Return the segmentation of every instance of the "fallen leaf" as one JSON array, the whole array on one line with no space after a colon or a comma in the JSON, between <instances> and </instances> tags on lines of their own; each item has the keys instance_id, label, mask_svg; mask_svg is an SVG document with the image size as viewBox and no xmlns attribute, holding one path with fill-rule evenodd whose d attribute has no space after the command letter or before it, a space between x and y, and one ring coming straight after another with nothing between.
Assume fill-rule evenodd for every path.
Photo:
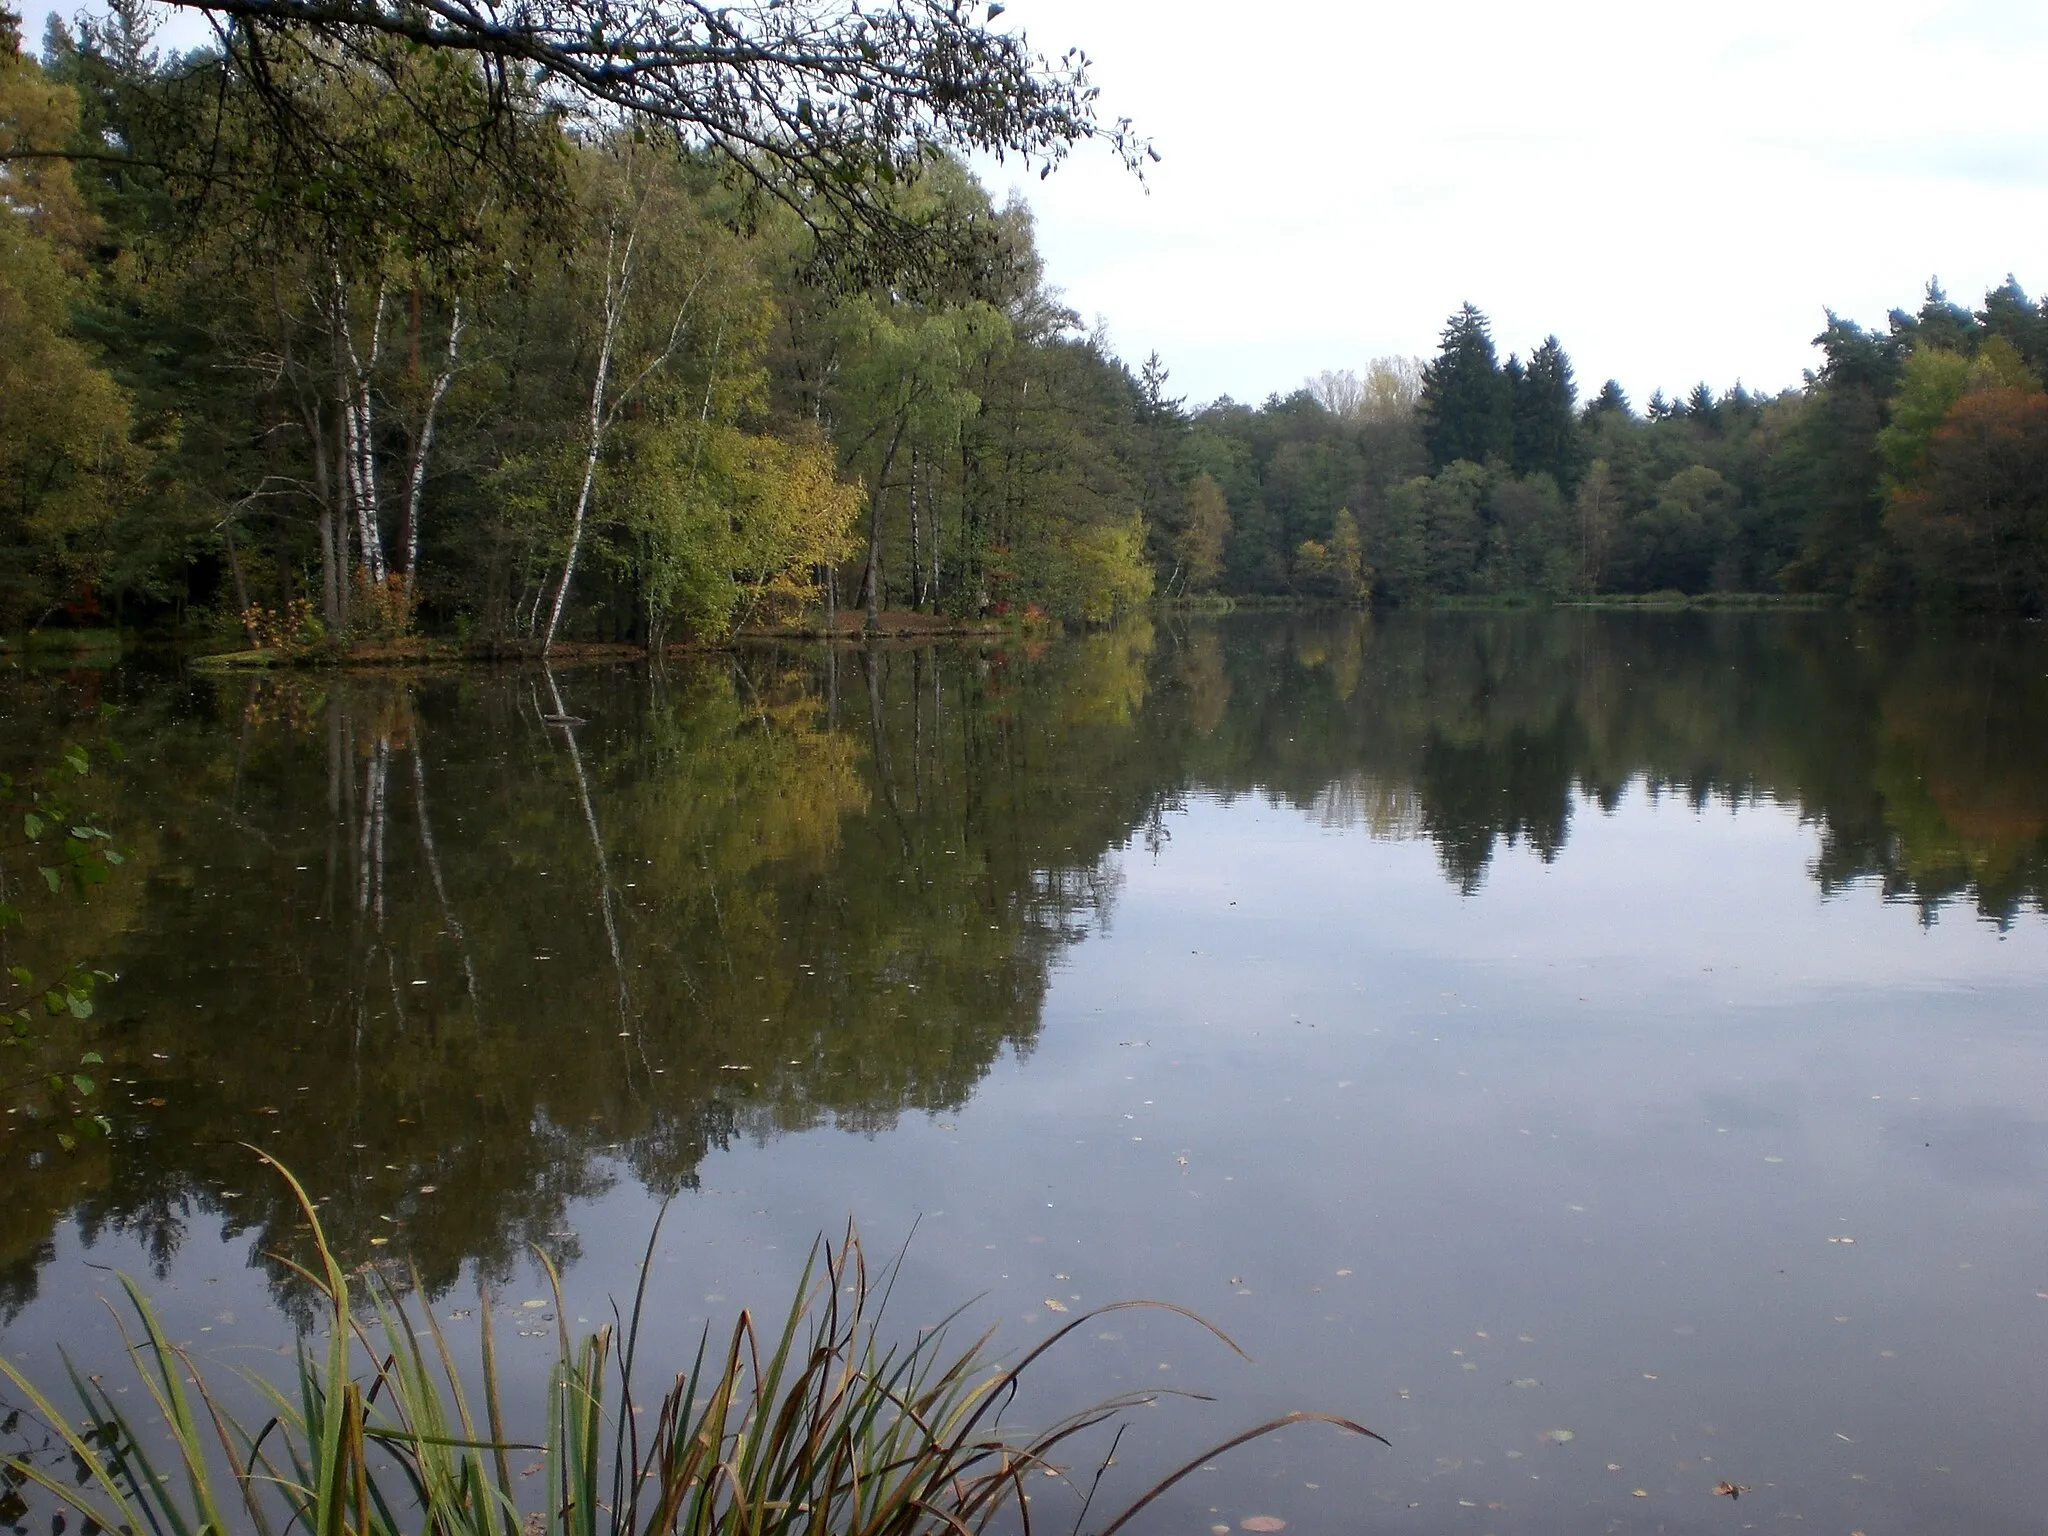
<instances>
[{"instance_id":1,"label":"fallen leaf","mask_svg":"<svg viewBox=\"0 0 2048 1536\"><path fill-rule=\"evenodd\" d=\"M1280 1517L1268 1515L1254 1515L1246 1517L1240 1521L1240 1528L1245 1531L1263 1533L1272 1533L1282 1531L1287 1528L1287 1521Z\"/></svg>"},{"instance_id":2,"label":"fallen leaf","mask_svg":"<svg viewBox=\"0 0 2048 1536\"><path fill-rule=\"evenodd\" d=\"M522 1308L538 1310L547 1306L546 1300L534 1299L522 1302Z\"/></svg>"},{"instance_id":3,"label":"fallen leaf","mask_svg":"<svg viewBox=\"0 0 2048 1536\"><path fill-rule=\"evenodd\" d=\"M1054 1298L1045 1298L1043 1304L1050 1310L1057 1313L1065 1313L1068 1309L1064 1303Z\"/></svg>"},{"instance_id":4,"label":"fallen leaf","mask_svg":"<svg viewBox=\"0 0 2048 1536\"><path fill-rule=\"evenodd\" d=\"M1575 1437L1574 1432L1568 1429L1552 1429L1541 1433L1540 1438L1560 1445L1571 1442Z\"/></svg>"},{"instance_id":5,"label":"fallen leaf","mask_svg":"<svg viewBox=\"0 0 2048 1536\"><path fill-rule=\"evenodd\" d=\"M1647 1498L1649 1495L1645 1489L1639 1487L1631 1490L1631 1496L1637 1498Z\"/></svg>"},{"instance_id":6,"label":"fallen leaf","mask_svg":"<svg viewBox=\"0 0 2048 1536\"><path fill-rule=\"evenodd\" d=\"M1712 1491L1716 1496L1726 1496L1732 1499L1739 1499L1740 1494L1751 1490L1748 1485L1739 1485L1727 1480L1723 1480L1715 1485Z\"/></svg>"}]
</instances>

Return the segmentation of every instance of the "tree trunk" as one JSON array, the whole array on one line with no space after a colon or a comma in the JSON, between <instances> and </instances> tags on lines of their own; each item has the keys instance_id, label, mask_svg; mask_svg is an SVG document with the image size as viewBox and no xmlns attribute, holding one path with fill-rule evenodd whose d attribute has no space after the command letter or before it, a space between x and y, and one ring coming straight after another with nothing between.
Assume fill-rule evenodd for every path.
<instances>
[{"instance_id":1,"label":"tree trunk","mask_svg":"<svg viewBox=\"0 0 2048 1536\"><path fill-rule=\"evenodd\" d=\"M882 460L874 491L871 497L867 562L863 578L863 599L866 611L865 626L870 631L878 629L883 576L881 563L882 549L881 523L889 476L905 427L905 422L899 419Z\"/></svg>"},{"instance_id":2,"label":"tree trunk","mask_svg":"<svg viewBox=\"0 0 2048 1536\"><path fill-rule=\"evenodd\" d=\"M374 440L374 410L370 392L371 376L380 358L387 293L380 285L374 310L367 366L358 351L349 317L347 283L337 266L332 273L332 306L338 344L337 364L343 374L341 386L344 470L365 572L372 586L384 583L386 569L380 528Z\"/></svg>"},{"instance_id":3,"label":"tree trunk","mask_svg":"<svg viewBox=\"0 0 2048 1536\"><path fill-rule=\"evenodd\" d=\"M542 655L549 654L564 612L580 552L580 545L602 447L605 422L605 396L622 296L612 293L608 258L607 269L607 295L601 346L593 383L587 419L588 436L582 476L572 514L570 544L555 592L542 642Z\"/></svg>"},{"instance_id":4,"label":"tree trunk","mask_svg":"<svg viewBox=\"0 0 2048 1536\"><path fill-rule=\"evenodd\" d=\"M415 596L420 510L438 410L447 393L457 369L460 340L465 326L462 304L459 296L453 304L448 341L442 370L436 376L425 411L411 466L403 532L404 554L404 593L409 613ZM415 353L417 346L417 315L415 311ZM413 299L417 307L417 289Z\"/></svg>"}]
</instances>

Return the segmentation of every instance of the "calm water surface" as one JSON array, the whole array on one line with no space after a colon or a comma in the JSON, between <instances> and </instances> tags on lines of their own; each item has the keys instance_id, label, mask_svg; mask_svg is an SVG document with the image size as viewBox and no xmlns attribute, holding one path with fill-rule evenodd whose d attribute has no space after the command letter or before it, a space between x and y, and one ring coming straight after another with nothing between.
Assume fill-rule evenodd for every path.
<instances>
[{"instance_id":1,"label":"calm water surface","mask_svg":"<svg viewBox=\"0 0 2048 1536\"><path fill-rule=\"evenodd\" d=\"M1308 1429L1231 1454L1153 1508L1146 1530L1198 1533L1268 1513L1294 1530L2038 1532L2048 1520L2048 649L2036 630L1909 640L1840 616L1444 616L1380 622L1248 618L1019 648L763 653L681 667L557 669L567 726L538 673L205 679L127 672L0 677L0 756L35 755L108 697L132 755L107 801L135 862L47 944L109 955L121 977L87 1040L107 1056L113 1138L63 1156L18 1088L0 1137L0 1347L54 1380L60 1343L90 1367L111 1360L110 1269L152 1275L176 1334L224 1365L274 1359L302 1308L271 1253L295 1251L289 1208L240 1143L268 1148L303 1176L351 1260L411 1260L461 1341L481 1276L507 1301L543 1296L529 1244L565 1264L571 1311L596 1321L627 1288L661 1198L677 1194L656 1256L655 1311L665 1341L784 1301L812 1240L856 1217L872 1251L910 1243L893 1309L907 1328L962 1303L1012 1351L1094 1303L1150 1295L1196 1307L1245 1346L1248 1365L1174 1319L1124 1313L1084 1329L1039 1381L1047 1406L1155 1384L1217 1395L1140 1411L1115 1473L1132 1485L1242 1425L1297 1407L1350 1414L1389 1435L1392 1451ZM517 1392L532 1393L544 1355L511 1310L500 1322Z\"/></svg>"}]
</instances>

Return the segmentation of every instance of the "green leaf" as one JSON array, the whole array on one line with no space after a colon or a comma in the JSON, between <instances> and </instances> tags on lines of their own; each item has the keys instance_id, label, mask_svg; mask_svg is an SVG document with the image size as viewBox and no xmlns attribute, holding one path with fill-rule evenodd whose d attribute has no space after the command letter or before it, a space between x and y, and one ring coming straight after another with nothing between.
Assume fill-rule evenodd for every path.
<instances>
[{"instance_id":1,"label":"green leaf","mask_svg":"<svg viewBox=\"0 0 2048 1536\"><path fill-rule=\"evenodd\" d=\"M125 857L119 851L110 848L104 852L103 857L106 863L112 866L119 867L125 863Z\"/></svg>"},{"instance_id":2,"label":"green leaf","mask_svg":"<svg viewBox=\"0 0 2048 1536\"><path fill-rule=\"evenodd\" d=\"M105 1062L102 1054L96 1051L87 1051L81 1056L80 1060L82 1065L101 1065Z\"/></svg>"},{"instance_id":3,"label":"green leaf","mask_svg":"<svg viewBox=\"0 0 2048 1536\"><path fill-rule=\"evenodd\" d=\"M50 867L42 867L40 872L53 895L62 891L62 878L60 870Z\"/></svg>"},{"instance_id":4,"label":"green leaf","mask_svg":"<svg viewBox=\"0 0 2048 1536\"><path fill-rule=\"evenodd\" d=\"M57 1140L61 1148L67 1152L76 1149L76 1138L66 1133L60 1131L57 1135Z\"/></svg>"},{"instance_id":5,"label":"green leaf","mask_svg":"<svg viewBox=\"0 0 2048 1536\"><path fill-rule=\"evenodd\" d=\"M73 1018L81 1020L89 1019L92 1015L94 1006L89 996L81 992L74 992L68 999L68 1011Z\"/></svg>"},{"instance_id":6,"label":"green leaf","mask_svg":"<svg viewBox=\"0 0 2048 1536\"><path fill-rule=\"evenodd\" d=\"M63 756L65 761L77 775L83 777L89 773L90 763L89 757L84 748L75 745L66 748Z\"/></svg>"},{"instance_id":7,"label":"green leaf","mask_svg":"<svg viewBox=\"0 0 2048 1536\"><path fill-rule=\"evenodd\" d=\"M47 824L44 818L33 812L26 812L23 818L24 833L31 841L38 840Z\"/></svg>"},{"instance_id":8,"label":"green leaf","mask_svg":"<svg viewBox=\"0 0 2048 1536\"><path fill-rule=\"evenodd\" d=\"M32 983L32 973L27 966L17 965L9 968L8 975L18 984L25 987Z\"/></svg>"},{"instance_id":9,"label":"green leaf","mask_svg":"<svg viewBox=\"0 0 2048 1536\"><path fill-rule=\"evenodd\" d=\"M82 1095L91 1095L95 1090L96 1085L94 1079L84 1074L80 1073L72 1075L71 1082L72 1086Z\"/></svg>"},{"instance_id":10,"label":"green leaf","mask_svg":"<svg viewBox=\"0 0 2048 1536\"><path fill-rule=\"evenodd\" d=\"M68 998L62 991L50 990L45 993L43 1001L46 1012L51 1015L60 1015L68 1012Z\"/></svg>"}]
</instances>

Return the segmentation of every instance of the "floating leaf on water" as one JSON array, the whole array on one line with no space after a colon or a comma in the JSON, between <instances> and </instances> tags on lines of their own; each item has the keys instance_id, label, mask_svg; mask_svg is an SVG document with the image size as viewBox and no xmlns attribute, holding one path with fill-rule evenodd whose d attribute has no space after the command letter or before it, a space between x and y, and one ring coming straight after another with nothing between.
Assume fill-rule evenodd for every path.
<instances>
[{"instance_id":1,"label":"floating leaf on water","mask_svg":"<svg viewBox=\"0 0 2048 1536\"><path fill-rule=\"evenodd\" d=\"M537 1299L522 1301L522 1307L526 1309L531 1309L535 1310L543 1308L548 1304L545 1300Z\"/></svg>"},{"instance_id":2,"label":"floating leaf on water","mask_svg":"<svg viewBox=\"0 0 2048 1536\"><path fill-rule=\"evenodd\" d=\"M1723 1480L1715 1485L1712 1491L1716 1496L1728 1496L1731 1500L1738 1499L1741 1493L1750 1491L1749 1485L1740 1485L1727 1480Z\"/></svg>"},{"instance_id":3,"label":"floating leaf on water","mask_svg":"<svg viewBox=\"0 0 2048 1536\"><path fill-rule=\"evenodd\" d=\"M1265 1533L1272 1533L1285 1530L1288 1522L1280 1517L1268 1515L1254 1515L1246 1517L1239 1522L1240 1529L1250 1532Z\"/></svg>"},{"instance_id":4,"label":"floating leaf on water","mask_svg":"<svg viewBox=\"0 0 2048 1536\"><path fill-rule=\"evenodd\" d=\"M1540 1387L1541 1383L1539 1379L1532 1377L1518 1377L1511 1380L1510 1385L1517 1388L1531 1388Z\"/></svg>"},{"instance_id":5,"label":"floating leaf on water","mask_svg":"<svg viewBox=\"0 0 2048 1536\"><path fill-rule=\"evenodd\" d=\"M1063 1313L1068 1310L1067 1306L1062 1302L1054 1298L1045 1298L1043 1303L1046 1308L1057 1313Z\"/></svg>"},{"instance_id":6,"label":"floating leaf on water","mask_svg":"<svg viewBox=\"0 0 2048 1536\"><path fill-rule=\"evenodd\" d=\"M1646 1498L1649 1496L1647 1490L1639 1487L1631 1490L1631 1496L1637 1498Z\"/></svg>"},{"instance_id":7,"label":"floating leaf on water","mask_svg":"<svg viewBox=\"0 0 2048 1536\"><path fill-rule=\"evenodd\" d=\"M1353 1270L1349 1268L1340 1268L1335 1272L1338 1277L1348 1277L1353 1274Z\"/></svg>"},{"instance_id":8,"label":"floating leaf on water","mask_svg":"<svg viewBox=\"0 0 2048 1536\"><path fill-rule=\"evenodd\" d=\"M1608 1463L1606 1469L1611 1472L1617 1472L1623 1469L1620 1464L1612 1463Z\"/></svg>"},{"instance_id":9,"label":"floating leaf on water","mask_svg":"<svg viewBox=\"0 0 2048 1536\"><path fill-rule=\"evenodd\" d=\"M1542 1432L1540 1438L1559 1445L1571 1442L1575 1438L1575 1434L1572 1430L1559 1428Z\"/></svg>"}]
</instances>

